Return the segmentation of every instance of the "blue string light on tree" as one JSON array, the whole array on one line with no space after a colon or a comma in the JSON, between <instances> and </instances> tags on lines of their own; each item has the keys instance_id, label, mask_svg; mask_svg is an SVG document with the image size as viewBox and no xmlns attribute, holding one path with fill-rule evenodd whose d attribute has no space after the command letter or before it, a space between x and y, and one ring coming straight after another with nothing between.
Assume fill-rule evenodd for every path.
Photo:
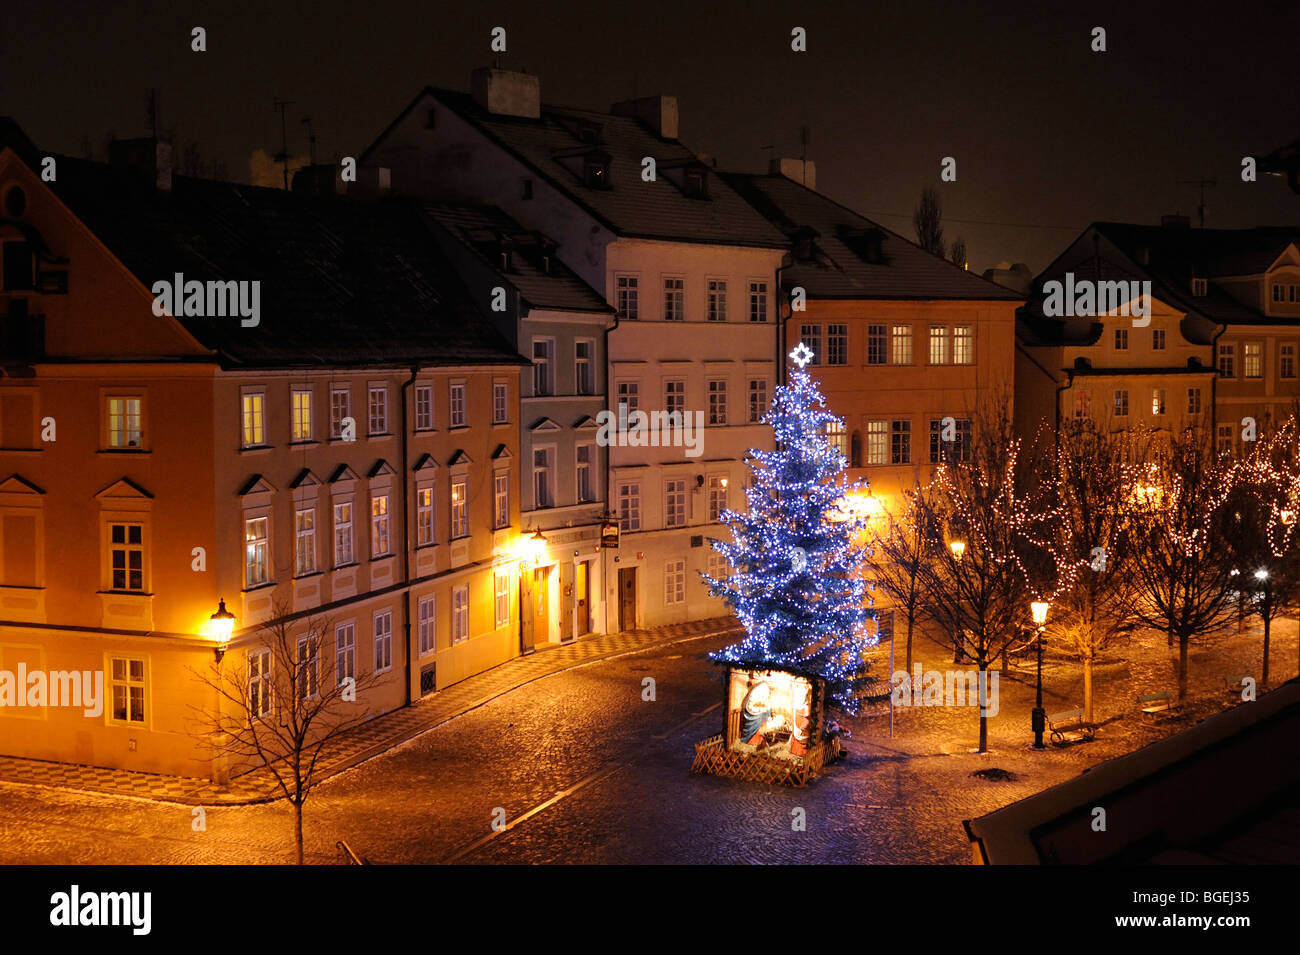
<instances>
[{"instance_id":1,"label":"blue string light on tree","mask_svg":"<svg viewBox=\"0 0 1300 955\"><path fill-rule=\"evenodd\" d=\"M849 497L866 494L866 482L847 482L845 456L827 439L829 425L842 432L843 421L824 409L825 399L805 369L814 353L801 341L789 355L793 365L787 383L777 388L763 423L773 427L777 450L749 452L753 481L746 490L748 512L726 511L721 518L731 529L733 541L713 540L713 547L729 562L733 573L724 579L703 575L712 595L723 599L745 628L746 636L738 643L710 655L714 660L748 668L776 668L826 679L828 700L851 712L857 712L859 691L871 685L863 652L878 639L865 633L865 621L875 613L865 606L865 583L859 569L866 551L856 542L865 526L865 516L844 504Z\"/></svg>"}]
</instances>

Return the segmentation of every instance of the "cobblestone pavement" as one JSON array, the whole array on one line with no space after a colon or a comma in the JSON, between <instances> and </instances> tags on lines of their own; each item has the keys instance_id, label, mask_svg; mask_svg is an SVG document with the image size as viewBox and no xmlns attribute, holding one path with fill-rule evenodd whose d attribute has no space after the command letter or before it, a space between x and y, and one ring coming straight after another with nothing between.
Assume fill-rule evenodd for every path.
<instances>
[{"instance_id":1,"label":"cobblestone pavement","mask_svg":"<svg viewBox=\"0 0 1300 955\"><path fill-rule=\"evenodd\" d=\"M307 804L305 828L309 862L338 862L337 839L376 863L666 863L671 862L966 863L971 855L960 820L990 812L1233 704L1222 690L1222 676L1258 669L1259 633L1232 634L1192 653L1189 716L1149 725L1136 714L1135 694L1176 685L1163 639L1152 635L1118 650L1096 670L1097 716L1103 725L1096 742L1041 751L1030 749L1029 710L1033 703L1033 669L1017 668L1000 681L999 715L990 720L990 753L977 755L978 712L970 708L898 708L891 740L883 707L848 721L855 734L848 757L802 791L689 774L693 743L720 730L722 686L703 655L728 639L704 638L606 660L533 681L333 777ZM266 863L292 860L292 815L283 803L206 807L205 831L195 831L194 809L184 805L0 784L0 863ZM1081 704L1079 668L1049 652L1044 671L1048 712ZM1276 635L1274 665L1277 680L1295 675L1296 637L1292 622ZM916 656L926 669L951 669L951 655L921 637ZM991 782L970 774L993 766L1013 773L1009 781ZM655 701L642 700L644 678L655 679ZM490 824L502 812L509 828L496 834Z\"/></svg>"},{"instance_id":2,"label":"cobblestone pavement","mask_svg":"<svg viewBox=\"0 0 1300 955\"><path fill-rule=\"evenodd\" d=\"M481 705L517 687L567 669L704 634L736 632L736 620L725 617L646 629L591 636L516 658L391 713L372 719L342 737L323 761L322 778L333 775ZM12 782L200 805L262 803L279 797L280 791L270 771L259 770L243 774L222 787L208 780L28 759L0 756L0 782Z\"/></svg>"}]
</instances>

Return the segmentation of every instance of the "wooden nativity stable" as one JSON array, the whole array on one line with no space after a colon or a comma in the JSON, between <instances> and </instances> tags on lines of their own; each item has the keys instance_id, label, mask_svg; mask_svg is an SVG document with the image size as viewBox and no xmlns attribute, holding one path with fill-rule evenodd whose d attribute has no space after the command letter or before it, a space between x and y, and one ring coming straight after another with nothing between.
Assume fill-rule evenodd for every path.
<instances>
[{"instance_id":1,"label":"wooden nativity stable","mask_svg":"<svg viewBox=\"0 0 1300 955\"><path fill-rule=\"evenodd\" d=\"M724 693L725 731L696 744L692 772L734 777L746 780L801 787L843 753L838 736L824 740L825 679L780 668L757 669L728 665Z\"/></svg>"}]
</instances>

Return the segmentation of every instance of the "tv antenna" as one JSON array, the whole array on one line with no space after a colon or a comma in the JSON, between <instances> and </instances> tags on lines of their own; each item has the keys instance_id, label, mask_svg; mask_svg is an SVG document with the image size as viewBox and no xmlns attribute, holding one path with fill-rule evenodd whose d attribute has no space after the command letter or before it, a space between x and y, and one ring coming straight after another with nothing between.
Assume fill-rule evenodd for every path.
<instances>
[{"instance_id":1,"label":"tv antenna","mask_svg":"<svg viewBox=\"0 0 1300 955\"><path fill-rule=\"evenodd\" d=\"M1178 184L1196 185L1199 189L1199 203L1197 209L1199 227L1203 229L1205 224L1206 211L1205 198L1205 188L1218 186L1216 180L1201 177L1193 180L1179 180Z\"/></svg>"},{"instance_id":2,"label":"tv antenna","mask_svg":"<svg viewBox=\"0 0 1300 955\"><path fill-rule=\"evenodd\" d=\"M285 116L285 110L288 105L293 105L293 101L283 101L273 98L273 110L280 113L282 129L282 150L274 157L274 161L282 163L282 169L284 188L287 192L289 186L287 170L288 163L287 140L287 130Z\"/></svg>"}]
</instances>

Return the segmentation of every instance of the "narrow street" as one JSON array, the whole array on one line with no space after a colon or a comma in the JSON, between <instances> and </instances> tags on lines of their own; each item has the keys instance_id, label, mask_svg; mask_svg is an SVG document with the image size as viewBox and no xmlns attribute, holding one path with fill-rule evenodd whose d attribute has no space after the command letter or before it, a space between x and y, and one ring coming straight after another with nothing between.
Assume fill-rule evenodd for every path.
<instances>
[{"instance_id":1,"label":"narrow street","mask_svg":"<svg viewBox=\"0 0 1300 955\"><path fill-rule=\"evenodd\" d=\"M1001 681L999 716L990 720L990 754L971 753L979 724L973 708L945 707L897 710L895 739L887 737L887 718L881 711L847 721L854 733L849 757L801 791L689 774L694 742L719 731L721 686L702 655L728 641L714 636L602 661L528 684L322 784L307 805L305 828L309 862L337 863L340 838L374 863L966 863L970 851L960 822L1071 777L1083 769L1164 734L1122 718L1105 725L1095 744L1036 752L1029 748L1028 711L1033 699L1032 674L1013 672ZM206 831L193 831L192 809L185 806L0 783L0 863L283 863L293 861L291 813L283 803L206 809ZM1163 651L1157 639L1129 650L1135 660L1098 669L1099 707L1123 708L1132 683L1149 679ZM1054 661L1045 671L1049 710L1075 698L1078 670ZM1246 634L1193 661L1198 680L1208 686L1224 666L1210 656L1251 654L1255 639ZM920 640L917 658L927 666L945 666L939 647ZM999 782L970 776L989 767L1007 769L1014 778ZM644 679L654 679L655 701L642 701ZM502 832L492 829L493 818L506 820ZM805 831L792 825L802 814ZM1295 640L1287 635L1288 660Z\"/></svg>"}]
</instances>

